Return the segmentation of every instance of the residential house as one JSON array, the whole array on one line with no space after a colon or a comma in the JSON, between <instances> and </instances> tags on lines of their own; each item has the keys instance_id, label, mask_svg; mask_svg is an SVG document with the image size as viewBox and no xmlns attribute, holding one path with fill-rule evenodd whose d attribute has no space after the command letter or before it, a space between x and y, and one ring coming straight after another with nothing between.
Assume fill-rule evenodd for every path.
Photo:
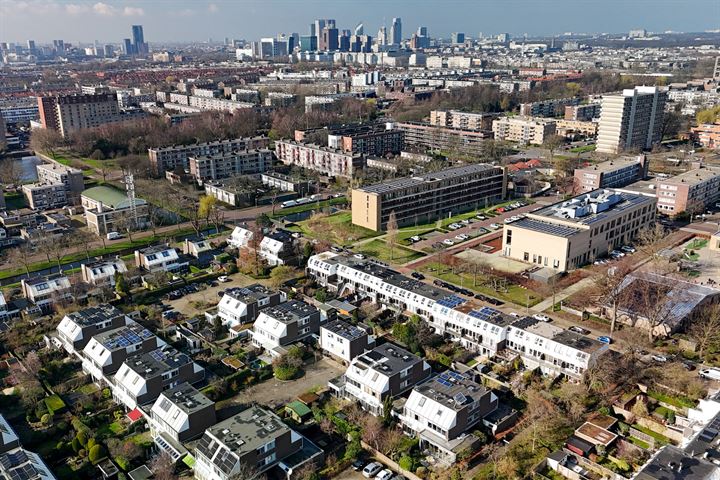
<instances>
[{"instance_id":1,"label":"residential house","mask_svg":"<svg viewBox=\"0 0 720 480\"><path fill-rule=\"evenodd\" d=\"M271 290L266 287L259 284L254 284L246 287L233 288L226 290L218 305L218 316L222 319L223 324L231 328L240 325L254 322L258 316L261 309L274 306L286 301L286 296L284 292Z\"/></svg>"},{"instance_id":2,"label":"residential house","mask_svg":"<svg viewBox=\"0 0 720 480\"><path fill-rule=\"evenodd\" d=\"M56 338L67 352L79 356L93 336L134 323L122 312L114 306L107 304L103 304L66 314L58 325Z\"/></svg>"},{"instance_id":3,"label":"residential house","mask_svg":"<svg viewBox=\"0 0 720 480\"><path fill-rule=\"evenodd\" d=\"M162 271L169 272L173 272L187 269L190 263L180 258L176 249L167 245L158 245L149 247L135 251L135 265L140 268L152 273Z\"/></svg>"},{"instance_id":4,"label":"residential house","mask_svg":"<svg viewBox=\"0 0 720 480\"><path fill-rule=\"evenodd\" d=\"M398 346L391 343L386 343L354 358L351 362L344 375L329 382L328 386L336 396L358 402L362 408L377 416L383 415L386 399L397 397L405 393L430 376L431 370L430 365L421 358Z\"/></svg>"},{"instance_id":5,"label":"residential house","mask_svg":"<svg viewBox=\"0 0 720 480\"><path fill-rule=\"evenodd\" d=\"M24 297L43 312L47 312L51 310L54 303L58 301L64 301L71 300L72 296L70 292L71 286L69 278L62 274L57 273L44 276L35 277L21 280L21 289Z\"/></svg>"},{"instance_id":6,"label":"residential house","mask_svg":"<svg viewBox=\"0 0 720 480\"><path fill-rule=\"evenodd\" d=\"M81 274L84 282L96 286L106 286L115 287L115 278L117 274L122 274L127 273L128 269L124 261L119 258L102 260L91 263L81 265Z\"/></svg>"},{"instance_id":7,"label":"residential house","mask_svg":"<svg viewBox=\"0 0 720 480\"><path fill-rule=\"evenodd\" d=\"M164 345L151 351L138 353L128 357L114 376L113 396L120 403L124 404L129 410L155 401L162 392L173 388L182 383L196 384L205 378L205 371L188 356L167 345Z\"/></svg>"},{"instance_id":8,"label":"residential house","mask_svg":"<svg viewBox=\"0 0 720 480\"><path fill-rule=\"evenodd\" d=\"M320 327L320 345L324 353L329 355L344 362L350 362L355 358L374 346L375 342L374 338L365 330L342 320L335 320Z\"/></svg>"},{"instance_id":9,"label":"residential house","mask_svg":"<svg viewBox=\"0 0 720 480\"><path fill-rule=\"evenodd\" d=\"M303 340L311 335L319 333L320 321L320 312L313 306L299 300L291 300L281 304L263 309L259 314L253 326L252 335L252 343L267 350L271 355L278 355L284 350L281 348Z\"/></svg>"}]
</instances>

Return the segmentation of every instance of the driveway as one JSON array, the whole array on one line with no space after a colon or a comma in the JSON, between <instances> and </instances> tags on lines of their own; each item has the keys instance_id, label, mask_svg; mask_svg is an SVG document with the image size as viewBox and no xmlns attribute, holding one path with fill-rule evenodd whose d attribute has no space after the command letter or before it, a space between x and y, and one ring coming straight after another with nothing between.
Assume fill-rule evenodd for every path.
<instances>
[{"instance_id":1,"label":"driveway","mask_svg":"<svg viewBox=\"0 0 720 480\"><path fill-rule=\"evenodd\" d=\"M229 275L230 282L220 283L215 287L209 287L203 290L187 295L175 300L163 300L163 302L171 306L173 309L190 318L203 314L210 308L218 303L220 299L218 292L229 288L246 286L256 283L266 283L266 280L256 280L241 273ZM202 308L194 306L197 305Z\"/></svg>"},{"instance_id":2,"label":"driveway","mask_svg":"<svg viewBox=\"0 0 720 480\"><path fill-rule=\"evenodd\" d=\"M341 375L346 369L339 364L331 360L324 358L313 364L305 366L305 375L298 379L290 381L280 381L273 378L244 390L232 399L234 403L245 403L256 402L267 405L285 404L293 400L299 395L318 387L325 387L328 381Z\"/></svg>"}]
</instances>

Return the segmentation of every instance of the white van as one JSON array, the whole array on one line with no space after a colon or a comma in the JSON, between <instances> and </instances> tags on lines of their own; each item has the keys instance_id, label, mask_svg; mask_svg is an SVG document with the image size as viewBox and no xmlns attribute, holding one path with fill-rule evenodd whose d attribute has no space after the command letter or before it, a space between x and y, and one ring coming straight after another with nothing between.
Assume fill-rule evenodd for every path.
<instances>
[{"instance_id":1,"label":"white van","mask_svg":"<svg viewBox=\"0 0 720 480\"><path fill-rule=\"evenodd\" d=\"M122 238L122 235L119 233L115 231L111 232L108 232L106 236L107 240L114 240Z\"/></svg>"},{"instance_id":2,"label":"white van","mask_svg":"<svg viewBox=\"0 0 720 480\"><path fill-rule=\"evenodd\" d=\"M286 208L294 206L298 205L296 204L298 203L294 200L288 200L290 201L286 201L281 204L281 208Z\"/></svg>"},{"instance_id":3,"label":"white van","mask_svg":"<svg viewBox=\"0 0 720 480\"><path fill-rule=\"evenodd\" d=\"M710 368L706 369L700 370L699 375L701 378L706 379L716 380L716 381L720 380L720 369L714 368Z\"/></svg>"}]
</instances>

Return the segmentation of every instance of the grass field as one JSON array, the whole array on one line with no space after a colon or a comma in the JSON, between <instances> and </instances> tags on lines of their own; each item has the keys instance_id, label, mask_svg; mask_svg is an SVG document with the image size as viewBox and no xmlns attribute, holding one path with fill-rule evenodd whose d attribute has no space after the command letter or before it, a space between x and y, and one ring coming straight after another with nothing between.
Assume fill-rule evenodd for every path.
<instances>
[{"instance_id":1,"label":"grass field","mask_svg":"<svg viewBox=\"0 0 720 480\"><path fill-rule=\"evenodd\" d=\"M348 243L353 243L365 239L381 235L383 232L377 232L352 224L351 219L351 212L347 211L342 211L329 215L319 215L298 223L289 229L293 231L300 231L305 237L321 240L326 240L332 243L344 245Z\"/></svg>"},{"instance_id":2,"label":"grass field","mask_svg":"<svg viewBox=\"0 0 720 480\"><path fill-rule=\"evenodd\" d=\"M568 152L575 153L582 153L591 152L595 151L596 147L595 145L588 145L579 147L571 148Z\"/></svg>"},{"instance_id":3,"label":"grass field","mask_svg":"<svg viewBox=\"0 0 720 480\"><path fill-rule=\"evenodd\" d=\"M473 274L469 273L455 274L446 265L436 262L430 262L422 267L420 270L427 274L468 289L480 293L522 306L532 306L540 302L542 298L540 294L515 284L507 284L506 291L503 290L497 291L488 285L480 283L484 277L478 274L478 285L473 286Z\"/></svg>"},{"instance_id":4,"label":"grass field","mask_svg":"<svg viewBox=\"0 0 720 480\"><path fill-rule=\"evenodd\" d=\"M391 249L383 239L376 239L355 248L356 251L365 255L373 257L385 262L392 263L405 263L414 260L423 256L423 254L406 248L396 244L391 256Z\"/></svg>"}]
</instances>

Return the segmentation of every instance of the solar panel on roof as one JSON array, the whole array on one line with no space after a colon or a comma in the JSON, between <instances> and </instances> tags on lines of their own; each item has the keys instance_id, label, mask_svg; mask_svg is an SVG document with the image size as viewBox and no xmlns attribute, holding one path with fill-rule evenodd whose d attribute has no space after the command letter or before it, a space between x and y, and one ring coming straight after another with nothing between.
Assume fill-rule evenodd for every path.
<instances>
[{"instance_id":1,"label":"solar panel on roof","mask_svg":"<svg viewBox=\"0 0 720 480\"><path fill-rule=\"evenodd\" d=\"M456 393L453 398L455 402L459 404L463 404L465 403L467 399L465 395L462 393Z\"/></svg>"}]
</instances>

